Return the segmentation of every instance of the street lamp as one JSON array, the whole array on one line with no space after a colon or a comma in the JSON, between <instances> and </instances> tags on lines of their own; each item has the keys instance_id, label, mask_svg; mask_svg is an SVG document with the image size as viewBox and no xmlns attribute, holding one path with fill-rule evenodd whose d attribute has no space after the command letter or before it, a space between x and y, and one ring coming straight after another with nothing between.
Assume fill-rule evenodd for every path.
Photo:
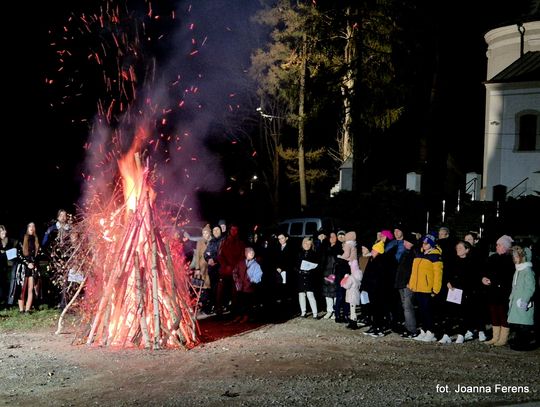
<instances>
[{"instance_id":1,"label":"street lamp","mask_svg":"<svg viewBox=\"0 0 540 407\"><path fill-rule=\"evenodd\" d=\"M266 118L271 120L274 119L281 119L281 117L267 114L262 110L262 107L259 107L255 109L262 116L260 117Z\"/></svg>"},{"instance_id":2,"label":"street lamp","mask_svg":"<svg viewBox=\"0 0 540 407\"><path fill-rule=\"evenodd\" d=\"M250 181L250 190L253 190L253 183L258 180L258 176L257 175L253 175L253 176Z\"/></svg>"}]
</instances>

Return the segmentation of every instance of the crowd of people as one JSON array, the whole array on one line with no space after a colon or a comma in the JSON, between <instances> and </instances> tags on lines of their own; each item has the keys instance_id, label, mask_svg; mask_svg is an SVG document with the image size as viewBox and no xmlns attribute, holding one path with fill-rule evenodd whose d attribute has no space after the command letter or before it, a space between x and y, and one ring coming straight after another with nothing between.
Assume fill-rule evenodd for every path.
<instances>
[{"instance_id":1,"label":"crowd of people","mask_svg":"<svg viewBox=\"0 0 540 407\"><path fill-rule=\"evenodd\" d=\"M356 231L318 231L316 236L306 237L300 242L294 241L284 232L265 237L253 232L245 241L238 225L220 221L214 226L207 225L202 228L202 236L193 247L184 235L183 250L188 262L187 267L200 319L212 315L217 319L227 319L233 323L244 323L255 319L280 320L296 317L319 319L344 324L351 330L363 329L363 334L379 338L394 332L416 341L460 344L475 339L493 346L503 346L510 342L513 349L532 349L538 344L538 317L535 313L535 300L539 295L539 280L534 270L539 255L530 242L523 242L519 245L507 234L496 239L494 252L490 252L487 245L482 245L474 232L466 234L462 240L453 240L447 227L423 236L411 232L401 222L391 230L380 230L372 240L357 241ZM0 305L17 306L20 313L31 313L38 301L65 308L68 271L64 267L73 235L71 223L66 210L59 210L56 221L49 226L40 241L34 223L29 223L21 240L9 237L6 228L0 224ZM56 272L43 279L44 265Z\"/></svg>"},{"instance_id":2,"label":"crowd of people","mask_svg":"<svg viewBox=\"0 0 540 407\"><path fill-rule=\"evenodd\" d=\"M66 210L60 209L57 214L57 218L46 230L42 239L39 239L35 223L29 222L23 235L20 239L10 238L5 225L0 225L0 307L18 306L19 312L29 314L35 309L35 305L46 303L51 306L53 301L60 308L66 305L63 289L64 276L67 278L67 271L62 267L65 262L71 237L71 224ZM54 269L55 273L50 272Z\"/></svg>"},{"instance_id":3,"label":"crowd of people","mask_svg":"<svg viewBox=\"0 0 540 407\"><path fill-rule=\"evenodd\" d=\"M380 230L372 241L358 242L355 231L318 231L316 236L304 238L301 242L291 242L287 233L278 233L268 238L254 234L245 242L241 239L238 226L221 222L213 227L205 225L201 238L190 255L193 278L200 281L200 318L210 315L240 323L259 318L272 320L295 317L320 319L344 324L351 330L363 329L363 334L378 338L394 332L417 341L461 344L475 339L493 346L505 346L511 340L513 349L532 349L538 342L538 318L535 314L535 300L538 296L539 280L533 270L534 251L528 241L518 246L510 236L504 235L496 239L494 253L481 244L475 232L467 233L462 240L453 240L447 227L441 227L438 232L421 235L409 232L404 224L395 225L394 230Z\"/></svg>"}]
</instances>

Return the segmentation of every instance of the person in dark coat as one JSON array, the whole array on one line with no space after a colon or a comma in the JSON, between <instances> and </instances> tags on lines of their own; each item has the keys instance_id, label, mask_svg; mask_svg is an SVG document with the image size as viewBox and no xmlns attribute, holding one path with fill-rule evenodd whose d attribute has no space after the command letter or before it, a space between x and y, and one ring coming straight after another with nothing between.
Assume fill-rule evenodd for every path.
<instances>
[{"instance_id":1,"label":"person in dark coat","mask_svg":"<svg viewBox=\"0 0 540 407\"><path fill-rule=\"evenodd\" d=\"M4 225L0 225L0 307L7 303L8 296L9 290L9 281L15 278L11 278L12 261L7 257L7 252L17 247L17 240L7 237L7 231Z\"/></svg>"},{"instance_id":2,"label":"person in dark coat","mask_svg":"<svg viewBox=\"0 0 540 407\"><path fill-rule=\"evenodd\" d=\"M335 268L338 257L343 253L342 245L338 240L335 232L331 232L329 236L329 244L326 248L326 253L324 258L323 283L322 290L326 303L326 313L324 316L325 319L329 319L334 317L334 307L336 294L335 273Z\"/></svg>"},{"instance_id":3,"label":"person in dark coat","mask_svg":"<svg viewBox=\"0 0 540 407\"><path fill-rule=\"evenodd\" d=\"M272 256L274 260L272 268L271 275L275 283L275 291L277 308L275 311L275 316L286 316L292 313L293 301L296 301L296 277L295 262L297 255L297 250L293 247L289 241L289 235L286 233L281 233L277 236L278 244L274 247Z\"/></svg>"},{"instance_id":4,"label":"person in dark coat","mask_svg":"<svg viewBox=\"0 0 540 407\"><path fill-rule=\"evenodd\" d=\"M390 325L391 321L390 304L388 301L393 290L395 279L395 271L397 267L397 263L395 259L395 252L398 246L394 246L388 251L384 250L386 238L373 246L372 255L367 265L362 282L361 290L367 292L371 306L372 318L372 327L365 333L375 337L380 337L385 336Z\"/></svg>"},{"instance_id":5,"label":"person in dark coat","mask_svg":"<svg viewBox=\"0 0 540 407\"><path fill-rule=\"evenodd\" d=\"M307 237L302 240L302 249L298 256L295 266L297 273L297 287L299 299L299 303L301 312L301 317L307 317L306 298L308 299L312 313L313 318L317 319L318 315L317 302L314 293L314 289L316 285L317 271L319 264L319 259L316 253L313 249L313 240Z\"/></svg>"},{"instance_id":6,"label":"person in dark coat","mask_svg":"<svg viewBox=\"0 0 540 407\"><path fill-rule=\"evenodd\" d=\"M471 255L472 246L467 241L459 241L456 246L456 259L452 261L451 266L446 270L447 276L447 287L450 292L457 289L462 291L461 302L457 303L446 301L445 306L446 319L444 320L443 335L439 342L445 344L451 343L451 336L453 331L458 334L455 343L462 344L467 339L472 339L473 321L473 317L475 310L470 307L473 305L472 300L476 294L476 275L475 264Z\"/></svg>"},{"instance_id":7,"label":"person in dark coat","mask_svg":"<svg viewBox=\"0 0 540 407\"><path fill-rule=\"evenodd\" d=\"M218 226L214 226L212 230L212 237L209 241L203 257L208 265L208 274L210 282L210 290L208 298L208 304L207 306L208 312L217 311L216 306L217 290L219 279L219 269L220 271L219 254L223 240L221 228Z\"/></svg>"},{"instance_id":8,"label":"person in dark coat","mask_svg":"<svg viewBox=\"0 0 540 407\"><path fill-rule=\"evenodd\" d=\"M32 307L34 298L39 291L39 280L40 276L38 260L42 253L36 231L35 224L32 222L27 225L27 229L22 241L17 248L17 258L14 265L15 271L15 280L10 289L10 293L8 303L13 304L15 299L18 301L19 311L29 313Z\"/></svg>"},{"instance_id":9,"label":"person in dark coat","mask_svg":"<svg viewBox=\"0 0 540 407\"><path fill-rule=\"evenodd\" d=\"M513 240L510 236L504 235L497 240L496 247L496 252L488 258L484 271L482 279L482 283L487 287L487 297L493 330L493 336L491 340L484 342L489 345L506 342L508 338L509 330L507 319L509 300L512 287L512 279L515 268L510 248L512 247Z\"/></svg>"},{"instance_id":10,"label":"person in dark coat","mask_svg":"<svg viewBox=\"0 0 540 407\"><path fill-rule=\"evenodd\" d=\"M404 337L411 338L415 336L417 332L416 318L414 306L413 302L414 294L407 286L409 282L412 269L412 265L413 261L416 256L415 246L417 239L411 234L406 234L403 239L403 247L404 249L399 258L396 273L394 286L400 294L401 304L403 310L405 330L401 336Z\"/></svg>"}]
</instances>

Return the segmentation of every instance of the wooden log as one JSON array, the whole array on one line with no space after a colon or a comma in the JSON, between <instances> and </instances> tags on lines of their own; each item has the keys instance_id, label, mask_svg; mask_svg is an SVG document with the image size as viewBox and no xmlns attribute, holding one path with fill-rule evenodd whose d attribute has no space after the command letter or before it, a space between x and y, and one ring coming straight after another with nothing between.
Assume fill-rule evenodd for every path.
<instances>
[{"instance_id":1,"label":"wooden log","mask_svg":"<svg viewBox=\"0 0 540 407\"><path fill-rule=\"evenodd\" d=\"M148 212L149 225L151 236L152 262L152 291L153 307L154 327L153 349L159 349L160 347L159 340L160 342L160 314L159 310L158 287L158 258L156 237L154 229L154 223L150 204L149 193L147 190L147 197L146 201Z\"/></svg>"},{"instance_id":2,"label":"wooden log","mask_svg":"<svg viewBox=\"0 0 540 407\"><path fill-rule=\"evenodd\" d=\"M181 295L179 298L180 303L181 315L186 316L189 322L190 326L190 331L189 329L191 339L195 344L197 341L198 324L195 315L192 311L191 307L185 302L183 297ZM167 257L166 264L170 275L172 279L175 279L175 274L170 247L167 243L165 246ZM181 320L179 323L181 324Z\"/></svg>"},{"instance_id":3,"label":"wooden log","mask_svg":"<svg viewBox=\"0 0 540 407\"><path fill-rule=\"evenodd\" d=\"M144 288L141 281L141 273L139 261L139 255L136 251L134 260L135 274L136 287L136 291L139 303L138 304L138 312L140 329L141 329L143 337L145 349L150 349L151 345L151 342L146 321L146 313L143 292Z\"/></svg>"}]
</instances>

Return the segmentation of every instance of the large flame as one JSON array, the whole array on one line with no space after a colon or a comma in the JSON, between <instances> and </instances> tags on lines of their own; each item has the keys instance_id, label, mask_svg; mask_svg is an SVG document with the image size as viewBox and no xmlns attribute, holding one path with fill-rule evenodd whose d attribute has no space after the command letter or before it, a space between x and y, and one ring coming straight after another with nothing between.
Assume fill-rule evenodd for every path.
<instances>
[{"instance_id":1,"label":"large flame","mask_svg":"<svg viewBox=\"0 0 540 407\"><path fill-rule=\"evenodd\" d=\"M155 197L155 193L145 180L145 172L142 165L139 151L144 141L148 140L149 132L146 128L140 126L137 130L132 144L128 152L118 160L118 166L122 179L124 199L126 204L127 213L135 211L137 204L143 193L148 190L152 203Z\"/></svg>"}]
</instances>

